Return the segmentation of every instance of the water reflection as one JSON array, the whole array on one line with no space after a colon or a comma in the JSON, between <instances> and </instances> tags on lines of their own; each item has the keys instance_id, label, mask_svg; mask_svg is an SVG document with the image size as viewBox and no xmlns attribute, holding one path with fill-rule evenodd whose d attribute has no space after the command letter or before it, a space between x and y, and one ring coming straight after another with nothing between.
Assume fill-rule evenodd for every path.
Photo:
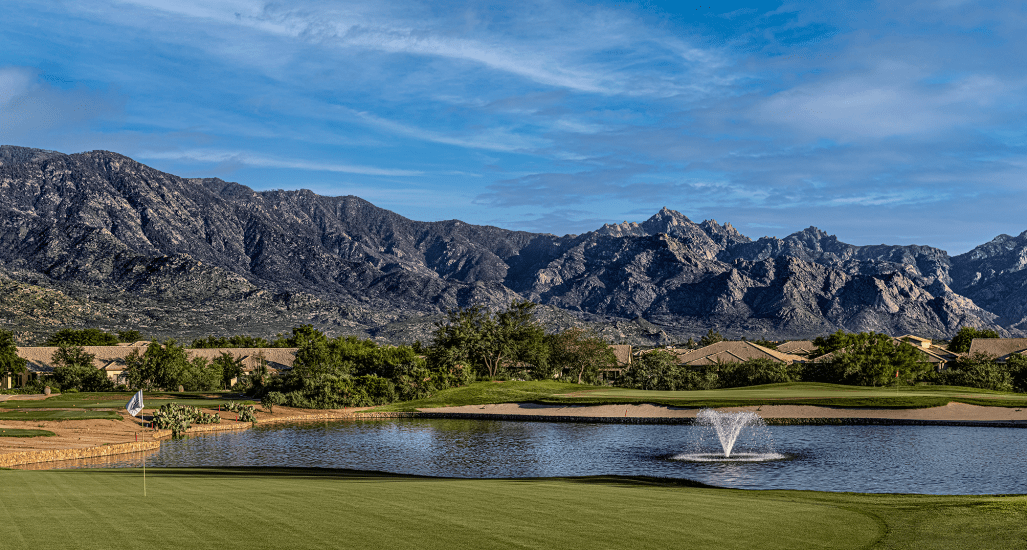
<instances>
[{"instance_id":1,"label":"water reflection","mask_svg":"<svg viewBox=\"0 0 1027 550\"><path fill-rule=\"evenodd\" d=\"M1027 430L999 428L879 426L810 426L770 427L776 450L791 460L751 463L687 463L668 459L692 446L692 426L407 419L265 426L242 432L223 432L166 442L159 451L147 456L147 466L280 466L345 468L452 477L536 477L602 475L644 475L690 479L714 485L739 488L951 494L1027 493L1027 476L1021 476L1021 466L1027 457ZM140 458L127 454L125 458L111 457L98 464L72 461L62 467L138 467Z\"/></svg>"}]
</instances>

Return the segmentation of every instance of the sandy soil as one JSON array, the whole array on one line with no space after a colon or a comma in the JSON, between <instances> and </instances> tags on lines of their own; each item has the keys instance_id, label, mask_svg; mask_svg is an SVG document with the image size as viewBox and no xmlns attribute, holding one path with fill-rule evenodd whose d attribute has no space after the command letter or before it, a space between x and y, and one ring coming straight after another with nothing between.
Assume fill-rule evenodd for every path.
<instances>
[{"instance_id":1,"label":"sandy soil","mask_svg":"<svg viewBox=\"0 0 1027 550\"><path fill-rule=\"evenodd\" d=\"M763 418L870 418L957 421L1027 421L1027 408L1022 409L999 407L986 407L952 402L945 406L922 409L889 409L843 408L796 405L771 405L723 408L718 410L727 412L746 411L758 412ZM683 408L644 404L636 405L563 406L525 403L500 404L421 409L425 412L441 412L541 416L622 417L694 418L700 408Z\"/></svg>"}]
</instances>

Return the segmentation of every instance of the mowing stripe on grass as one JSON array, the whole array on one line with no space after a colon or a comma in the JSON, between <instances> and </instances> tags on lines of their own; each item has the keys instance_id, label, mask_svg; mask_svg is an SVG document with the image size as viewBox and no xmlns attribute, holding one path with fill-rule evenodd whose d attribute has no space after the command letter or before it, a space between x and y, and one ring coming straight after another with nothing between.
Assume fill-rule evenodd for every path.
<instances>
[{"instance_id":1,"label":"mowing stripe on grass","mask_svg":"<svg viewBox=\"0 0 1027 550\"><path fill-rule=\"evenodd\" d=\"M7 421L36 421L102 419L121 420L122 418L118 412L112 411L76 410L32 410L28 411L18 411L0 412L0 420Z\"/></svg>"},{"instance_id":2,"label":"mowing stripe on grass","mask_svg":"<svg viewBox=\"0 0 1027 550\"><path fill-rule=\"evenodd\" d=\"M610 477L506 480L429 478L354 471L303 469L148 469L148 498L142 496L141 470L0 471L4 549L95 548L387 548L391 549L586 548L683 548L727 550L749 548L1023 548L1026 497L878 495L792 491L747 491L688 486L688 482Z\"/></svg>"},{"instance_id":3,"label":"mowing stripe on grass","mask_svg":"<svg viewBox=\"0 0 1027 550\"><path fill-rule=\"evenodd\" d=\"M47 430L34 429L0 428L0 437L41 437L55 436L55 433Z\"/></svg>"}]
</instances>

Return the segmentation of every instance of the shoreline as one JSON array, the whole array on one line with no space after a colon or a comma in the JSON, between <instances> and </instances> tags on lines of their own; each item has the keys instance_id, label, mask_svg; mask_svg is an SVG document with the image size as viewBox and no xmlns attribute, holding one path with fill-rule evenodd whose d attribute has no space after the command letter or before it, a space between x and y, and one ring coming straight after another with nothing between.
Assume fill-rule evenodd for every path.
<instances>
[{"instance_id":1,"label":"shoreline","mask_svg":"<svg viewBox=\"0 0 1027 550\"><path fill-rule=\"evenodd\" d=\"M8 420L0 421L0 427L13 428L36 427L54 432L57 436L25 438L0 438L0 468L92 458L102 458L116 455L159 450L161 442L172 437L172 430L154 430L143 426L142 420L121 411L121 419L26 421ZM258 409L255 413L260 424L351 419L357 416L353 413L365 408L326 410L293 409L279 407L274 415ZM253 427L253 423L236 421L223 417L220 424L195 424L186 431L186 435L228 431L246 430ZM209 412L218 412L214 409L204 409ZM151 414L154 409L145 409Z\"/></svg>"},{"instance_id":2,"label":"shoreline","mask_svg":"<svg viewBox=\"0 0 1027 550\"><path fill-rule=\"evenodd\" d=\"M364 412L367 408L316 410L279 408L275 415L257 410L258 424L342 420L373 420L395 418L458 419L471 420L629 424L664 424L689 425L701 409L655 405L545 405L533 403L504 403L421 409L416 412ZM142 426L142 420L123 414L121 420L75 420L32 422L36 426L53 431L59 436L21 439L0 438L0 468L36 464L45 470L45 464L158 450L162 441L172 437L171 430L152 430ZM790 405L772 405L717 408L723 412L756 412L771 426L875 425L988 427L993 428L1027 428L1027 408L987 407L953 402L945 406L923 409L880 409ZM186 435L251 429L253 424L223 418L220 424L195 425L186 431ZM2 421L0 427L26 427L19 421Z\"/></svg>"}]
</instances>

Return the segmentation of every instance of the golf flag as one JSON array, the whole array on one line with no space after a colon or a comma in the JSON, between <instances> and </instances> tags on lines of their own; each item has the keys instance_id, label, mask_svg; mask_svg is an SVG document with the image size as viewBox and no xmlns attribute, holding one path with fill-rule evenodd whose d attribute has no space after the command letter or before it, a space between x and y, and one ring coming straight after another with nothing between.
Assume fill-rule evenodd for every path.
<instances>
[{"instance_id":1,"label":"golf flag","mask_svg":"<svg viewBox=\"0 0 1027 550\"><path fill-rule=\"evenodd\" d=\"M137 414L144 409L143 397L143 393L140 389L130 400L126 405L126 409L134 418Z\"/></svg>"}]
</instances>

